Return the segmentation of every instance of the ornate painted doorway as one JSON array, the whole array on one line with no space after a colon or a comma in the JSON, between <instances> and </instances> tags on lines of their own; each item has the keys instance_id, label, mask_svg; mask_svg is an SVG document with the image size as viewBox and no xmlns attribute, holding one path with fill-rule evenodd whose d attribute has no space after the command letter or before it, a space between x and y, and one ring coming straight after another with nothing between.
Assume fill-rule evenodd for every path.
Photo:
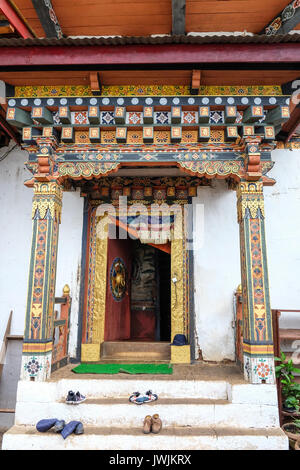
<instances>
[{"instance_id":1,"label":"ornate painted doorway","mask_svg":"<svg viewBox=\"0 0 300 470\"><path fill-rule=\"evenodd\" d=\"M121 215L115 211L110 212L109 205L94 201L89 210L87 243L86 292L81 351L81 361L98 361L103 359L103 346L108 341L164 341L169 343L172 362L190 363L190 345L182 347L170 346L171 341L176 334L184 334L189 340L189 283L188 266L189 260L184 231L183 205L178 204L176 208L177 212L170 216L169 206L165 204L165 210L169 211L170 231L168 236L165 232L164 214L148 225L148 230L145 235L144 225L140 223L140 216L128 216L128 227L125 231ZM145 218L149 218L149 207L146 206ZM158 238L152 234L156 230L160 231ZM139 228L135 223L135 217L139 217ZM123 235L118 239L121 231ZM123 236L126 230L127 236Z\"/></svg>"}]
</instances>

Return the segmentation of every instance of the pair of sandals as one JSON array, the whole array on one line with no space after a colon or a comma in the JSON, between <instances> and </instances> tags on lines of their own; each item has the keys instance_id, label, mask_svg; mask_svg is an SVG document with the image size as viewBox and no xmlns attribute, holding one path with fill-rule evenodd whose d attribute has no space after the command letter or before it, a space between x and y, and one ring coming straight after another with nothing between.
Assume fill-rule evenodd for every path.
<instances>
[{"instance_id":1,"label":"pair of sandals","mask_svg":"<svg viewBox=\"0 0 300 470\"><path fill-rule=\"evenodd\" d=\"M135 392L129 397L129 401L138 405L143 405L141 404L148 403L154 401L155 401L158 399L158 395L151 392L153 391L149 390L143 395L139 392Z\"/></svg>"}]
</instances>

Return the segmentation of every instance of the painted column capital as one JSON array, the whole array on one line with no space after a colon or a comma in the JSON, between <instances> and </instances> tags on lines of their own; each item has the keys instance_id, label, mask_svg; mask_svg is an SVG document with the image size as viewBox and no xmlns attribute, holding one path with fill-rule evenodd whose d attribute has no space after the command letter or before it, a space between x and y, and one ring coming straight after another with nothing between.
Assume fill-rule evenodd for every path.
<instances>
[{"instance_id":1,"label":"painted column capital","mask_svg":"<svg viewBox=\"0 0 300 470\"><path fill-rule=\"evenodd\" d=\"M49 218L57 220L60 224L61 216L62 202L63 190L62 186L55 180L51 181L34 181L34 193L32 209L32 218L45 219Z\"/></svg>"},{"instance_id":2,"label":"painted column capital","mask_svg":"<svg viewBox=\"0 0 300 470\"><path fill-rule=\"evenodd\" d=\"M240 223L243 219L248 218L254 219L257 218L264 218L265 216L264 204L263 183L262 181L251 182L249 181L242 181L237 184L237 195L238 223Z\"/></svg>"}]
</instances>

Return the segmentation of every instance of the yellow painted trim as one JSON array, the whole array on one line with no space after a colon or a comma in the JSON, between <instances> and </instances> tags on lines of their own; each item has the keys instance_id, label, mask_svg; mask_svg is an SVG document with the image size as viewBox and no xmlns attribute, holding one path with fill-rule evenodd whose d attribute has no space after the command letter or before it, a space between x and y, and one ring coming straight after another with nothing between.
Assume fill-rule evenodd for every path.
<instances>
[{"instance_id":1,"label":"yellow painted trim","mask_svg":"<svg viewBox=\"0 0 300 470\"><path fill-rule=\"evenodd\" d=\"M101 360L101 345L104 340L106 302L107 270L107 256L108 240L107 236L108 230L108 217L105 216L98 220L96 250L95 282L94 291L95 295L94 300L94 312L92 320L92 344L81 344L81 360L84 362L95 362ZM183 290L186 281L183 267L185 254L183 240L175 238L171 241L171 340L177 334L186 334L184 316L189 314L185 310ZM190 345L181 347L171 347L171 362L176 363L190 363ZM177 230L180 230L183 223L182 218L177 216L175 220L174 235L178 234ZM175 277L177 282L172 282ZM106 236L102 234L104 229Z\"/></svg>"}]
</instances>

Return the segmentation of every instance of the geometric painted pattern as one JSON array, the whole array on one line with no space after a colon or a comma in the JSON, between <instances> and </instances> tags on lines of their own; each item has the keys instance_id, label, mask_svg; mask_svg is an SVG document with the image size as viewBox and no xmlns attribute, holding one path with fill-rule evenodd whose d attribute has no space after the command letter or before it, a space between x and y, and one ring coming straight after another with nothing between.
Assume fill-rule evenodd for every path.
<instances>
[{"instance_id":1,"label":"geometric painted pattern","mask_svg":"<svg viewBox=\"0 0 300 470\"><path fill-rule=\"evenodd\" d=\"M87 113L86 111L79 111L72 113L72 118L73 118L72 120L75 125L77 124L78 125L89 124Z\"/></svg>"},{"instance_id":2,"label":"geometric painted pattern","mask_svg":"<svg viewBox=\"0 0 300 470\"><path fill-rule=\"evenodd\" d=\"M101 113L101 124L113 125L115 124L114 113L113 111L104 111L102 112Z\"/></svg>"},{"instance_id":3,"label":"geometric painted pattern","mask_svg":"<svg viewBox=\"0 0 300 470\"><path fill-rule=\"evenodd\" d=\"M210 111L209 119L209 123L212 124L217 124L224 123L224 112L222 111Z\"/></svg>"},{"instance_id":4,"label":"geometric painted pattern","mask_svg":"<svg viewBox=\"0 0 300 470\"><path fill-rule=\"evenodd\" d=\"M183 111L182 114L182 123L185 124L191 124L189 125L196 124L198 121L198 113L194 111Z\"/></svg>"},{"instance_id":5,"label":"geometric painted pattern","mask_svg":"<svg viewBox=\"0 0 300 470\"><path fill-rule=\"evenodd\" d=\"M267 261L266 250L263 187L261 182L243 182L239 183L237 190L238 206L238 217L240 228L241 272L243 308L243 341L245 377L253 383L273 383L274 377L273 339Z\"/></svg>"},{"instance_id":6,"label":"geometric painted pattern","mask_svg":"<svg viewBox=\"0 0 300 470\"><path fill-rule=\"evenodd\" d=\"M154 115L154 123L159 124L165 125L170 124L170 114L171 113L162 111L160 112L155 112Z\"/></svg>"},{"instance_id":7,"label":"geometric painted pattern","mask_svg":"<svg viewBox=\"0 0 300 470\"><path fill-rule=\"evenodd\" d=\"M56 270L57 254L58 230L60 219L62 188L54 181L47 183L35 183L33 203L33 230L28 289L26 317L23 347L23 374L27 378L34 375L40 380L45 380L49 373L48 364L51 364L51 356L53 332L53 321L55 297Z\"/></svg>"},{"instance_id":8,"label":"geometric painted pattern","mask_svg":"<svg viewBox=\"0 0 300 470\"><path fill-rule=\"evenodd\" d=\"M142 125L143 123L143 114L140 112L128 112L126 117L126 121L128 124L137 125Z\"/></svg>"}]
</instances>

